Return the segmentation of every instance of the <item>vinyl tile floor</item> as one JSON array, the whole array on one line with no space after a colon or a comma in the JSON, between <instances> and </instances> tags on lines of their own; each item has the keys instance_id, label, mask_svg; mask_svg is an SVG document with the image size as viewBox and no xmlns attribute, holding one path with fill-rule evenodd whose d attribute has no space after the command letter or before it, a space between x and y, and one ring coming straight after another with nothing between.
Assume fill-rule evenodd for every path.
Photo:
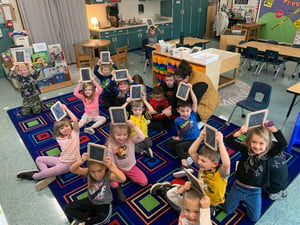
<instances>
[{"instance_id":1,"label":"vinyl tile floor","mask_svg":"<svg viewBox=\"0 0 300 225\"><path fill-rule=\"evenodd\" d=\"M70 223L48 187L40 192L35 189L34 183L26 180L19 180L15 177L18 171L36 168L35 164L6 113L8 109L20 106L22 100L18 91L14 89L10 82L5 78L0 78L0 118L1 127L0 144L0 158L2 163L0 189L0 204L4 212L9 225L66 225ZM282 130L287 140L289 140L300 108L299 105L294 106L293 110L286 124L284 122L287 111L293 96L286 92L286 88L300 80L289 81L287 78L296 66L292 63L287 65L284 77L280 76L273 82L271 73L265 73L255 77L254 72L244 70L240 70L238 79L242 80L250 85L255 80L263 81L271 84L273 88L268 119L274 121L277 128ZM283 225L281 224L293 225L300 224L300 216L299 211L300 205L298 188L300 184L300 178L299 176L287 187L288 195L286 199L280 201L276 201L257 223L257 225ZM146 67L146 73L143 72L144 63L139 62L142 58L139 52L131 52L129 55L129 71L131 75L138 74L142 75L146 85L152 86L152 73L150 67ZM73 91L78 80L79 74L75 65L71 65L70 68L74 85L69 87L42 94L40 98L45 99ZM219 106L214 114L225 119L229 117L234 105L228 106ZM231 121L231 122L241 126L244 120L240 115L240 109L237 109ZM212 40L207 47L214 47L218 48L218 41Z\"/></svg>"}]
</instances>

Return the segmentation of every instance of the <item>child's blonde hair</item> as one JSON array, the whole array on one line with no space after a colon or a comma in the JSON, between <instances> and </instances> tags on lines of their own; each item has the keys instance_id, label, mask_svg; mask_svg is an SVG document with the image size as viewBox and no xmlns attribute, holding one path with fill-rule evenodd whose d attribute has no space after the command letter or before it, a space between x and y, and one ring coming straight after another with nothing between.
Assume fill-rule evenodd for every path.
<instances>
[{"instance_id":1,"label":"child's blonde hair","mask_svg":"<svg viewBox=\"0 0 300 225\"><path fill-rule=\"evenodd\" d=\"M107 137L107 141L106 143L116 142L115 137L116 130L124 130L122 129L126 130L127 134L128 134L128 138L129 138L131 133L131 129L129 125L125 124L111 124L110 127L110 134L108 138Z\"/></svg>"},{"instance_id":2,"label":"child's blonde hair","mask_svg":"<svg viewBox=\"0 0 300 225\"><path fill-rule=\"evenodd\" d=\"M94 82L83 82L82 89L82 95L86 98L91 99L92 102L94 99L96 88L94 84L92 83ZM90 96L86 96L85 91L85 90L87 87L91 87L92 91L92 95Z\"/></svg>"},{"instance_id":3,"label":"child's blonde hair","mask_svg":"<svg viewBox=\"0 0 300 225\"><path fill-rule=\"evenodd\" d=\"M111 68L110 64L101 64L101 72L102 72L104 68L108 68L111 69Z\"/></svg>"},{"instance_id":4,"label":"child's blonde hair","mask_svg":"<svg viewBox=\"0 0 300 225\"><path fill-rule=\"evenodd\" d=\"M183 195L183 200L186 199L190 199L198 201L200 205L200 201L201 197L199 193L199 191L198 193L195 189L191 188L190 190L184 192Z\"/></svg>"},{"instance_id":5,"label":"child's blonde hair","mask_svg":"<svg viewBox=\"0 0 300 225\"><path fill-rule=\"evenodd\" d=\"M13 72L18 73L19 71L19 69L23 67L23 68L27 68L30 74L32 71L32 67L27 63L20 63L15 67L15 71Z\"/></svg>"},{"instance_id":6,"label":"child's blonde hair","mask_svg":"<svg viewBox=\"0 0 300 225\"><path fill-rule=\"evenodd\" d=\"M63 136L60 132L60 128L67 125L70 125L73 130L73 128L72 123L67 118L63 118L63 119L59 121L55 121L53 127L53 133L54 137L59 137Z\"/></svg>"},{"instance_id":7,"label":"child's blonde hair","mask_svg":"<svg viewBox=\"0 0 300 225\"><path fill-rule=\"evenodd\" d=\"M132 110L133 107L144 107L144 104L142 100L133 100L134 101L131 101L130 105Z\"/></svg>"},{"instance_id":8,"label":"child's blonde hair","mask_svg":"<svg viewBox=\"0 0 300 225\"><path fill-rule=\"evenodd\" d=\"M98 164L96 165L101 165L105 170L105 175L107 171L108 170L106 166L102 163L93 161L88 161L87 165L88 167L88 172L87 176L89 181L88 184L90 188L93 187L94 183L97 182L92 176L90 173L90 166L93 165Z\"/></svg>"},{"instance_id":9,"label":"child's blonde hair","mask_svg":"<svg viewBox=\"0 0 300 225\"><path fill-rule=\"evenodd\" d=\"M220 153L219 151L215 151L205 145L203 145L199 152L199 155L205 156L206 157L213 162L219 162L220 158Z\"/></svg>"},{"instance_id":10,"label":"child's blonde hair","mask_svg":"<svg viewBox=\"0 0 300 225\"><path fill-rule=\"evenodd\" d=\"M272 145L272 134L267 128L260 126L261 127L257 127L249 129L249 131L246 138L244 139L244 143L248 148L248 150L250 154L254 154L251 148L250 149L252 138L253 140L253 136L256 135L260 137L266 142L267 146L265 151L260 154L259 155L260 158L267 154Z\"/></svg>"}]
</instances>

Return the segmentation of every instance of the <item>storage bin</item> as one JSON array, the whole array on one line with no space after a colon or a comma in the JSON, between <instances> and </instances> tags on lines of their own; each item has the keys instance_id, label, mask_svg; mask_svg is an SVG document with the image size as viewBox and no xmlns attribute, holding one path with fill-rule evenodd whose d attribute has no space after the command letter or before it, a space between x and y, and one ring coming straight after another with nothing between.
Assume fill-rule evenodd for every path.
<instances>
[{"instance_id":1,"label":"storage bin","mask_svg":"<svg viewBox=\"0 0 300 225\"><path fill-rule=\"evenodd\" d=\"M53 84L52 78L43 78L39 80L38 81L38 86L41 87L49 86Z\"/></svg>"}]
</instances>

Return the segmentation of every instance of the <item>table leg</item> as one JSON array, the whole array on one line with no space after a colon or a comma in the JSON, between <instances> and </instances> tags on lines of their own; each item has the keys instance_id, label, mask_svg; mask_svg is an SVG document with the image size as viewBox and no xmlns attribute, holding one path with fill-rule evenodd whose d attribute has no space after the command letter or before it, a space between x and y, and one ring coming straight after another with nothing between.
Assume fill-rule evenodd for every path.
<instances>
[{"instance_id":1,"label":"table leg","mask_svg":"<svg viewBox=\"0 0 300 225\"><path fill-rule=\"evenodd\" d=\"M289 116L294 105L295 101L297 97L297 94L295 94L292 101L286 116L286 118L284 122L284 125L287 121Z\"/></svg>"}]
</instances>

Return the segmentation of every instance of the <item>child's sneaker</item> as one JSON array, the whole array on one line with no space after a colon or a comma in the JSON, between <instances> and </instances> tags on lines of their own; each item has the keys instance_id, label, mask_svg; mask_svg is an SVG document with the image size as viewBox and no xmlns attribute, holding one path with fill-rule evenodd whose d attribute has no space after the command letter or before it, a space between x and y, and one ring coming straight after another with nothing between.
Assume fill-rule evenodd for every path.
<instances>
[{"instance_id":1,"label":"child's sneaker","mask_svg":"<svg viewBox=\"0 0 300 225\"><path fill-rule=\"evenodd\" d=\"M162 182L164 183L159 183L153 184L151 188L150 189L150 193L153 195L164 196L168 190L170 190L173 186L169 183L171 182Z\"/></svg>"},{"instance_id":2,"label":"child's sneaker","mask_svg":"<svg viewBox=\"0 0 300 225\"><path fill-rule=\"evenodd\" d=\"M39 181L35 186L36 186L36 189L41 190L45 188L57 178L54 176L53 177L49 177Z\"/></svg>"},{"instance_id":3,"label":"child's sneaker","mask_svg":"<svg viewBox=\"0 0 300 225\"><path fill-rule=\"evenodd\" d=\"M268 197L272 200L281 200L287 197L287 192L286 190L282 190L276 193L269 194Z\"/></svg>"},{"instance_id":4,"label":"child's sneaker","mask_svg":"<svg viewBox=\"0 0 300 225\"><path fill-rule=\"evenodd\" d=\"M79 222L79 221L75 219L75 221L74 219L70 225L82 225L86 223L82 222Z\"/></svg>"},{"instance_id":5,"label":"child's sneaker","mask_svg":"<svg viewBox=\"0 0 300 225\"><path fill-rule=\"evenodd\" d=\"M84 132L92 135L96 133L95 132L93 128L91 127L87 128L86 129L85 127Z\"/></svg>"},{"instance_id":6,"label":"child's sneaker","mask_svg":"<svg viewBox=\"0 0 300 225\"><path fill-rule=\"evenodd\" d=\"M188 165L192 165L193 163L193 159L190 157L189 156L186 160Z\"/></svg>"},{"instance_id":7,"label":"child's sneaker","mask_svg":"<svg viewBox=\"0 0 300 225\"><path fill-rule=\"evenodd\" d=\"M26 171L19 171L21 172L17 173L17 176L16 174L17 178L32 180L34 180L32 177L34 174L40 172L37 170L28 170Z\"/></svg>"},{"instance_id":8,"label":"child's sneaker","mask_svg":"<svg viewBox=\"0 0 300 225\"><path fill-rule=\"evenodd\" d=\"M176 178L180 178L186 176L186 174L184 170L180 170L180 171L173 173L173 176ZM193 173L194 172L193 169L190 168L186 170L190 171L189 172Z\"/></svg>"}]
</instances>

